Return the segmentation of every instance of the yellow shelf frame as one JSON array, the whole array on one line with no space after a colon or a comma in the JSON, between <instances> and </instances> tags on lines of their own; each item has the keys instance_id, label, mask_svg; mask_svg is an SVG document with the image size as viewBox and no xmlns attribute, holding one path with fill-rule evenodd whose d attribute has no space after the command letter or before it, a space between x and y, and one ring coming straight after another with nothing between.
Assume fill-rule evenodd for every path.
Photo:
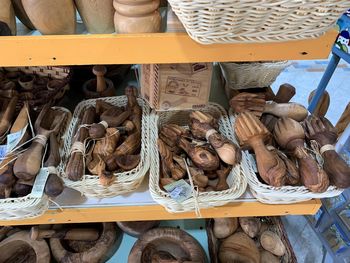
<instances>
[{"instance_id":1,"label":"yellow shelf frame","mask_svg":"<svg viewBox=\"0 0 350 263\"><path fill-rule=\"evenodd\" d=\"M35 36L22 36L0 37L0 65L5 67L16 66L36 66L108 64L131 64L166 63L214 62L245 61L288 60L299 60L322 59L327 58L337 34L336 30L331 30L319 38L284 42L262 43L245 43L202 45L193 40L185 33L169 33L135 34L121 35L123 34L81 35Z\"/></svg>"},{"instance_id":2,"label":"yellow shelf frame","mask_svg":"<svg viewBox=\"0 0 350 263\"><path fill-rule=\"evenodd\" d=\"M73 223L102 222L127 221L152 220L165 220L188 219L193 219L198 218L194 212L177 213L175 214L168 213L161 205L149 205L147 206L128 206L79 208L70 208L49 210L42 216L32 219L4 221L0 221L0 225L4 226L9 225L25 225L48 224ZM237 202L218 207L206 209L201 209L202 218L236 217L257 216L301 215L311 215L316 213L321 206L320 200L311 200L309 201L293 204L270 205L257 202Z\"/></svg>"}]
</instances>

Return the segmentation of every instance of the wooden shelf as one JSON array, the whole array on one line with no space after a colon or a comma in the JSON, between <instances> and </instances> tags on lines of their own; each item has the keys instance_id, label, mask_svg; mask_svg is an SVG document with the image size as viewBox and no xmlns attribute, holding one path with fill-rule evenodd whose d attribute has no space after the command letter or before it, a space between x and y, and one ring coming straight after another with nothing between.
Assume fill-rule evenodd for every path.
<instances>
[{"instance_id":1,"label":"wooden shelf","mask_svg":"<svg viewBox=\"0 0 350 263\"><path fill-rule=\"evenodd\" d=\"M42 216L33 219L4 221L0 221L0 225L21 225L44 224L73 223L98 222L130 221L147 220L164 220L187 219L193 219L198 218L194 212L179 213L175 214L168 213L161 205L148 205L146 206L128 206L108 207L76 208L50 209ZM225 206L207 209L201 209L202 218L223 217L265 216L290 215L308 215L315 214L322 204L318 199L305 202L286 205L269 205L256 202L241 202L231 203Z\"/></svg>"},{"instance_id":2,"label":"wooden shelf","mask_svg":"<svg viewBox=\"0 0 350 263\"><path fill-rule=\"evenodd\" d=\"M130 34L126 35L71 35L49 36L24 36L0 37L0 66L33 66L56 65L78 65L101 64L128 64L208 62L245 61L288 60L299 60L322 59L327 58L337 33L334 29L315 39L270 43L232 44L224 44L202 45L194 41L185 33Z\"/></svg>"}]
</instances>

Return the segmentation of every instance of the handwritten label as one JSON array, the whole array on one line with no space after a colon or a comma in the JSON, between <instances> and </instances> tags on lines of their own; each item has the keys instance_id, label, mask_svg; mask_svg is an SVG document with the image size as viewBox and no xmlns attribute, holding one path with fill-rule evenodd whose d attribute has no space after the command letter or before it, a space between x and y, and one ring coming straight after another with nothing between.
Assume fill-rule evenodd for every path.
<instances>
[{"instance_id":1,"label":"handwritten label","mask_svg":"<svg viewBox=\"0 0 350 263\"><path fill-rule=\"evenodd\" d=\"M44 190L47 180L49 176L49 170L46 168L41 168L38 175L36 177L31 194L32 197L37 198L41 198L44 192Z\"/></svg>"},{"instance_id":2,"label":"handwritten label","mask_svg":"<svg viewBox=\"0 0 350 263\"><path fill-rule=\"evenodd\" d=\"M21 130L17 132L13 133L7 135L7 152L11 152L20 142L24 135L27 129L28 124L26 127Z\"/></svg>"},{"instance_id":3,"label":"handwritten label","mask_svg":"<svg viewBox=\"0 0 350 263\"><path fill-rule=\"evenodd\" d=\"M4 160L5 157L7 152L7 145L0 145L0 161Z\"/></svg>"},{"instance_id":4,"label":"handwritten label","mask_svg":"<svg viewBox=\"0 0 350 263\"><path fill-rule=\"evenodd\" d=\"M191 186L184 180L182 179L180 180L164 186L164 189L169 193L171 198L175 200L176 202L181 203L186 200L190 198L192 195L192 190Z\"/></svg>"}]
</instances>

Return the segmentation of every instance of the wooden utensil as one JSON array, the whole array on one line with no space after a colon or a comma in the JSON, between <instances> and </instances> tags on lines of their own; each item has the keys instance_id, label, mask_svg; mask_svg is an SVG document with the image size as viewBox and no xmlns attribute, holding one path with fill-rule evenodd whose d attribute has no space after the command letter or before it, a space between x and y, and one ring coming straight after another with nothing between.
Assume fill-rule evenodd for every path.
<instances>
[{"instance_id":1,"label":"wooden utensil","mask_svg":"<svg viewBox=\"0 0 350 263\"><path fill-rule=\"evenodd\" d=\"M35 28L31 21L26 13L22 4L22 0L12 0L12 2L15 14L18 19L28 28L32 30L35 30Z\"/></svg>"},{"instance_id":2,"label":"wooden utensil","mask_svg":"<svg viewBox=\"0 0 350 263\"><path fill-rule=\"evenodd\" d=\"M312 113L315 116L324 117L326 114L328 110L330 103L330 98L329 93L325 90L318 103L316 107ZM316 90L313 90L309 95L308 102L310 106L310 104L315 94Z\"/></svg>"},{"instance_id":3,"label":"wooden utensil","mask_svg":"<svg viewBox=\"0 0 350 263\"><path fill-rule=\"evenodd\" d=\"M190 113L190 128L193 133L202 138L205 138L210 143L217 153L222 161L229 165L235 166L237 164L241 161L241 152L238 146L231 141L226 138L211 126L210 121L213 117L208 114L199 111L195 111Z\"/></svg>"},{"instance_id":4,"label":"wooden utensil","mask_svg":"<svg viewBox=\"0 0 350 263\"><path fill-rule=\"evenodd\" d=\"M75 34L76 24L76 13L75 6L73 0L49 0L51 1L43 0L22 0L23 7L30 20L37 30L39 30L42 34L47 35L66 35Z\"/></svg>"},{"instance_id":5,"label":"wooden utensil","mask_svg":"<svg viewBox=\"0 0 350 263\"><path fill-rule=\"evenodd\" d=\"M66 113L49 107L48 105L45 105L38 117L36 121L34 126L36 134L36 138L34 139L30 146L25 152L21 154L15 162L14 167L14 172L17 177L25 180L29 180L35 177L38 173L40 169L46 143L51 133L58 132L63 121L66 117Z\"/></svg>"},{"instance_id":6,"label":"wooden utensil","mask_svg":"<svg viewBox=\"0 0 350 263\"><path fill-rule=\"evenodd\" d=\"M20 231L7 238L0 242L0 263L11 262L15 262L38 263L45 263L50 262L50 250L47 244L44 240L40 241L35 241L29 238L29 231Z\"/></svg>"},{"instance_id":7,"label":"wooden utensil","mask_svg":"<svg viewBox=\"0 0 350 263\"><path fill-rule=\"evenodd\" d=\"M350 121L350 104L349 102L345 109L337 123L335 127L336 127L338 135L339 138L341 135L344 131L348 125Z\"/></svg>"},{"instance_id":8,"label":"wooden utensil","mask_svg":"<svg viewBox=\"0 0 350 263\"><path fill-rule=\"evenodd\" d=\"M74 0L79 13L89 33L96 34L107 34L115 32L114 23L114 13L115 11L113 7L113 0L95 1L97 0Z\"/></svg>"},{"instance_id":9,"label":"wooden utensil","mask_svg":"<svg viewBox=\"0 0 350 263\"><path fill-rule=\"evenodd\" d=\"M15 14L11 0L3 0L1 1L0 2L0 21L6 23L9 27L11 30L12 35L16 35L16 23Z\"/></svg>"},{"instance_id":10,"label":"wooden utensil","mask_svg":"<svg viewBox=\"0 0 350 263\"><path fill-rule=\"evenodd\" d=\"M88 128L81 126L78 130L75 136L75 140L72 146L72 152L68 161L65 171L68 178L73 181L77 181L82 178L85 172L84 162L83 159L85 158L83 153L81 147L85 147L83 145L89 134L88 132ZM84 112L80 125L88 125L94 122L95 116L95 107L88 107Z\"/></svg>"},{"instance_id":11,"label":"wooden utensil","mask_svg":"<svg viewBox=\"0 0 350 263\"><path fill-rule=\"evenodd\" d=\"M136 241L129 254L128 263L143 262L153 262L152 260L153 256L163 252L162 254L173 260L173 262L207 262L204 250L200 245L198 241L184 231L176 228L170 228L163 227L159 228L155 228L150 230L144 234Z\"/></svg>"},{"instance_id":12,"label":"wooden utensil","mask_svg":"<svg viewBox=\"0 0 350 263\"><path fill-rule=\"evenodd\" d=\"M149 230L153 228L158 227L160 223L160 221L135 221L131 222L116 222L119 228L121 228L123 232L124 232L134 237L138 237L145 233Z\"/></svg>"},{"instance_id":13,"label":"wooden utensil","mask_svg":"<svg viewBox=\"0 0 350 263\"><path fill-rule=\"evenodd\" d=\"M14 117L15 113L15 109L17 104L18 98L19 97L15 96L10 99L0 99L1 106L0 111L0 142L1 144L1 139L4 137L9 130L11 126L13 117Z\"/></svg>"},{"instance_id":14,"label":"wooden utensil","mask_svg":"<svg viewBox=\"0 0 350 263\"><path fill-rule=\"evenodd\" d=\"M277 154L268 150L265 145L264 142L270 135L269 131L263 125L251 112L245 112L238 115L236 119L235 126L235 132L240 141L241 145L248 145L252 147L255 153L258 169L260 175L264 182L270 185L278 187L279 186L283 186L285 182L286 167L283 161L279 158Z\"/></svg>"},{"instance_id":15,"label":"wooden utensil","mask_svg":"<svg viewBox=\"0 0 350 263\"><path fill-rule=\"evenodd\" d=\"M272 102L266 103L264 98L261 94L241 93L230 100L230 105L234 111L238 113L246 111L249 111L259 118L260 118L263 113L267 113L272 114L278 117L288 117L296 120L301 121L305 119L308 113L306 108L300 104L294 103L276 103Z\"/></svg>"},{"instance_id":16,"label":"wooden utensil","mask_svg":"<svg viewBox=\"0 0 350 263\"><path fill-rule=\"evenodd\" d=\"M350 168L344 160L344 159L340 157L333 147L337 140L337 133L335 128L327 118L321 117L309 116L305 121L306 134L309 140L315 140L319 144L320 148L321 154L324 160L323 168L328 175L330 180L331 184L343 189L350 187Z\"/></svg>"},{"instance_id":17,"label":"wooden utensil","mask_svg":"<svg viewBox=\"0 0 350 263\"><path fill-rule=\"evenodd\" d=\"M303 127L296 121L292 119L288 118L281 118L276 124L274 130L275 139L281 147L290 151L297 159L302 183L312 192L320 193L326 191L329 185L329 180L327 175L317 162L308 154L304 146L305 140L305 135Z\"/></svg>"},{"instance_id":18,"label":"wooden utensil","mask_svg":"<svg viewBox=\"0 0 350 263\"><path fill-rule=\"evenodd\" d=\"M99 65L93 67L93 73L95 74L96 78L97 79L91 79L84 83L83 86L83 90L85 97L91 99L91 98L108 97L113 96L115 95L115 91L113 82L111 80L104 77L107 71L107 67Z\"/></svg>"},{"instance_id":19,"label":"wooden utensil","mask_svg":"<svg viewBox=\"0 0 350 263\"><path fill-rule=\"evenodd\" d=\"M36 226L32 227L29 234L31 239L34 240L39 240L49 238L55 238L71 240L90 241L94 241L98 239L99 237L99 232L97 229L89 228L77 228L58 230L51 229L47 230L39 229L40 228Z\"/></svg>"}]
</instances>

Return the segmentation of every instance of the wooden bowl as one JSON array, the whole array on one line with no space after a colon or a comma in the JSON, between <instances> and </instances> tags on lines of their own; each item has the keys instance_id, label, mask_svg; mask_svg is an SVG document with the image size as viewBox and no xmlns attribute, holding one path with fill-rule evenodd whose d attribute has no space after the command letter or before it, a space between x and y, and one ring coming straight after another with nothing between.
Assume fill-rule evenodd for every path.
<instances>
[{"instance_id":1,"label":"wooden bowl","mask_svg":"<svg viewBox=\"0 0 350 263\"><path fill-rule=\"evenodd\" d=\"M141 236L143 234L149 230L158 226L159 226L160 222L161 221L135 221L133 222L117 222L118 227L126 233L132 236L137 237Z\"/></svg>"},{"instance_id":2,"label":"wooden bowl","mask_svg":"<svg viewBox=\"0 0 350 263\"><path fill-rule=\"evenodd\" d=\"M87 99L97 98L104 97L108 97L113 96L115 95L115 91L113 82L109 79L105 78L106 83L107 87L103 92L97 92L96 90L96 86L97 82L96 79L91 79L84 83L83 88L84 97Z\"/></svg>"},{"instance_id":3,"label":"wooden bowl","mask_svg":"<svg viewBox=\"0 0 350 263\"><path fill-rule=\"evenodd\" d=\"M21 231L12 235L1 242L0 243L0 262L5 262L18 263L22 262L31 263L45 263L50 262L50 249L45 240L38 241L32 240L29 235L29 231Z\"/></svg>"}]
</instances>

